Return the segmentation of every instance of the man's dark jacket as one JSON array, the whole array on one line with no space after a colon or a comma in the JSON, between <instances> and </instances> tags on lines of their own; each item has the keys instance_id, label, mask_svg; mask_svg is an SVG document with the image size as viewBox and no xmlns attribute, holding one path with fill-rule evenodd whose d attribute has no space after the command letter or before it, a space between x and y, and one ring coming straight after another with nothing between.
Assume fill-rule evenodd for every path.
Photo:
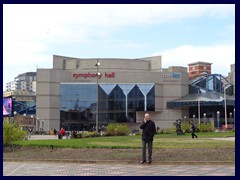
<instances>
[{"instance_id":1,"label":"man's dark jacket","mask_svg":"<svg viewBox=\"0 0 240 180\"><path fill-rule=\"evenodd\" d=\"M142 141L153 141L153 138L156 133L156 128L155 123L151 120L147 121L146 123L144 122L141 124L140 128L143 129L142 136Z\"/></svg>"}]
</instances>

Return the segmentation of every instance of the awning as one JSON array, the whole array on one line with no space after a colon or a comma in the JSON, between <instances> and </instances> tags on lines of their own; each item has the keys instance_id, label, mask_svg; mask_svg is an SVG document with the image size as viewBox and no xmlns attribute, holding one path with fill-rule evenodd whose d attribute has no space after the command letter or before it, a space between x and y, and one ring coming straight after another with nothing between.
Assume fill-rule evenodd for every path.
<instances>
[{"instance_id":1,"label":"awning","mask_svg":"<svg viewBox=\"0 0 240 180\"><path fill-rule=\"evenodd\" d=\"M198 106L198 102L200 101L200 105L203 106L217 106L224 105L224 95L220 93L214 92L209 92L207 93L200 93L198 96L198 93L190 94L187 95L179 99L174 100L167 102L167 107L170 108L188 107L193 106ZM235 96L230 96L226 95L226 102L227 106L235 106Z\"/></svg>"}]
</instances>

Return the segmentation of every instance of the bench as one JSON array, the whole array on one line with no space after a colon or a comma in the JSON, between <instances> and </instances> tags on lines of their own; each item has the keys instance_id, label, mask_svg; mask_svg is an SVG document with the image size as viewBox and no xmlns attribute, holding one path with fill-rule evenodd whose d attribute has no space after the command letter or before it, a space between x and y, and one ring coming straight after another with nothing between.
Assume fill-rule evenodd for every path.
<instances>
[{"instance_id":1,"label":"bench","mask_svg":"<svg viewBox=\"0 0 240 180\"><path fill-rule=\"evenodd\" d=\"M132 134L137 133L139 133L139 130L135 129L133 131L132 129Z\"/></svg>"}]
</instances>

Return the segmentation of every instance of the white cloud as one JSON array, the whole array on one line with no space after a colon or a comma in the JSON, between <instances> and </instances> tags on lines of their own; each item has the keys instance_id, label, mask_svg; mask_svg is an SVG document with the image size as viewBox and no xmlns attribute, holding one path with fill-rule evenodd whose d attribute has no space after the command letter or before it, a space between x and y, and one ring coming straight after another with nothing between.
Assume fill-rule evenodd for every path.
<instances>
[{"instance_id":1,"label":"white cloud","mask_svg":"<svg viewBox=\"0 0 240 180\"><path fill-rule=\"evenodd\" d=\"M165 51L153 54L154 55L162 55L162 64L163 68L167 68L167 67L176 65L177 66L181 66L188 67L188 64L194 62L201 61L213 63L212 66L212 73L218 73L223 75L227 75L228 72L230 72L230 64L234 64L235 62L235 46L233 45L217 45L203 46L199 46L183 45L178 47L166 50Z\"/></svg>"},{"instance_id":2,"label":"white cloud","mask_svg":"<svg viewBox=\"0 0 240 180\"><path fill-rule=\"evenodd\" d=\"M69 41L78 39L79 40L83 39L85 40L92 36L101 34L115 30L121 27L136 25L143 26L185 19L189 19L209 15L217 18L222 17L226 17L230 15L234 15L234 5L206 5L202 4L198 5L187 5L183 4L175 5L168 4L162 5L147 5L143 4L137 5L88 5L25 5L4 5L4 24L11 34L14 32L16 38L22 40L45 40L48 42L61 40L61 41L65 40ZM50 33L46 36L48 31Z\"/></svg>"},{"instance_id":3,"label":"white cloud","mask_svg":"<svg viewBox=\"0 0 240 180\"><path fill-rule=\"evenodd\" d=\"M119 31L127 27L134 27L139 28L164 23L180 21L187 19L199 18L205 16L211 16L215 18L224 18L235 15L235 6L230 4L216 5L187 5L183 4L177 5L156 4L150 5L143 4L137 5L126 4L116 5L110 5L72 4L53 5L35 4L28 5L22 4L3 4L3 66L14 70L14 73L22 73L26 71L36 71L35 65L51 68L53 52L57 51L57 46L66 47L66 53L69 45L76 44L91 43L99 40L99 38L106 40L111 38L110 44L113 42L112 39L119 42L117 46L121 46L122 41L109 35L113 32ZM136 49L143 47L149 47L150 42L136 44L136 42L124 42L125 47ZM9 81L9 76L11 71L4 71L4 81ZM105 43L105 47L110 45ZM10 81L14 79L12 77Z\"/></svg>"}]
</instances>

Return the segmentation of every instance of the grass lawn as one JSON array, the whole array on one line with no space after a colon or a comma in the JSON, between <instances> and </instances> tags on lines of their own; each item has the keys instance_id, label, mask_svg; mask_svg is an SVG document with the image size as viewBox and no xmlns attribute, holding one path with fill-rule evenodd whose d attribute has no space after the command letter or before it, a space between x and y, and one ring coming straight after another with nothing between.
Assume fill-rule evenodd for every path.
<instances>
[{"instance_id":1,"label":"grass lawn","mask_svg":"<svg viewBox=\"0 0 240 180\"><path fill-rule=\"evenodd\" d=\"M27 141L28 140L17 141L13 144L24 146L33 146L46 147L52 144L54 147L71 148L97 148L120 149L141 149L141 138L140 134L135 136L126 136L104 137L85 138L77 139L43 140L33 140ZM198 135L198 139L192 139L190 134L181 135L177 136L176 134L157 134L154 139L154 145L153 143L154 148L159 149L181 149L204 148L202 149L209 148L235 148L235 141L227 141L213 140L212 138L220 137L224 137L235 136L235 132L213 132L211 133L195 133Z\"/></svg>"},{"instance_id":2,"label":"grass lawn","mask_svg":"<svg viewBox=\"0 0 240 180\"><path fill-rule=\"evenodd\" d=\"M128 161L138 163L141 161L141 138L140 134L135 136L98 137L93 138L49 140L23 140L14 142L14 144L23 145L14 151L7 151L3 153L4 159L33 160L60 160L64 159L69 160L90 160L94 161L107 160ZM220 132L218 133L196 133L199 138L195 139L191 139L191 134L187 134L178 136L174 134L157 134L154 139L153 150L153 161L158 162L187 162L185 161L193 162L208 162L212 161L219 162L235 162L235 141L215 140L211 138L235 136L235 132ZM53 145L53 151L48 145Z\"/></svg>"}]
</instances>

